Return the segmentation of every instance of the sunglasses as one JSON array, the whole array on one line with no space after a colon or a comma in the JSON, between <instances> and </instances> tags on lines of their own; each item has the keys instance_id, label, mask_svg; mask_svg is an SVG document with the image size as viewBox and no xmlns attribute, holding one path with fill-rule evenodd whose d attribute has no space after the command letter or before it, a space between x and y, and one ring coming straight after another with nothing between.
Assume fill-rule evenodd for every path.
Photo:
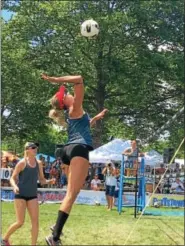
<instances>
[{"instance_id":1,"label":"sunglasses","mask_svg":"<svg viewBox=\"0 0 185 246\"><path fill-rule=\"evenodd\" d=\"M28 150L29 149L36 149L38 148L34 146L33 147L29 147L25 148Z\"/></svg>"}]
</instances>

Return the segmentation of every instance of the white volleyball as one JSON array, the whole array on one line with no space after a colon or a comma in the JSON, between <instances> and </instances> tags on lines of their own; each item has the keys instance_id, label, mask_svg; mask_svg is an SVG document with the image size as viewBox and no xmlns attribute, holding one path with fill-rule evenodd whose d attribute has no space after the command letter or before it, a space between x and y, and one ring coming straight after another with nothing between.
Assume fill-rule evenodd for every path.
<instances>
[{"instance_id":1,"label":"white volleyball","mask_svg":"<svg viewBox=\"0 0 185 246\"><path fill-rule=\"evenodd\" d=\"M99 33L99 26L97 22L91 19L92 20L87 20L82 23L81 26L81 35L85 37L94 37L98 35Z\"/></svg>"}]
</instances>

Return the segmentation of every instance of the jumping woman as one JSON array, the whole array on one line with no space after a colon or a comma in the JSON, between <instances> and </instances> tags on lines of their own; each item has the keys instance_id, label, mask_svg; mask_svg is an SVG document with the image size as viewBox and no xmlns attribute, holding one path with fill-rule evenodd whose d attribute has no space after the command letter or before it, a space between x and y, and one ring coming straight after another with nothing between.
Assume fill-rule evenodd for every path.
<instances>
[{"instance_id":1,"label":"jumping woman","mask_svg":"<svg viewBox=\"0 0 185 246\"><path fill-rule=\"evenodd\" d=\"M103 118L107 110L105 109L100 113L90 120L87 113L83 111L84 88L83 80L80 75L76 76L50 77L42 73L42 78L51 82L56 83L70 83L74 85L74 96L66 93L65 87L61 86L58 92L53 96L51 100L51 104L53 108L48 115L60 125L62 125L64 121L64 112L65 110L66 121L68 128L68 140L63 149L61 156L62 161L69 166L68 179L68 183L66 195L62 203L58 212L58 217L55 224L53 232L51 236L46 237L47 244L53 246L57 245L61 245L60 237L64 226L71 210L72 206L75 201L77 196L85 181L86 177L88 173L89 163L89 151L93 150L92 143L92 138L90 132L90 127L98 120Z\"/></svg>"}]
</instances>

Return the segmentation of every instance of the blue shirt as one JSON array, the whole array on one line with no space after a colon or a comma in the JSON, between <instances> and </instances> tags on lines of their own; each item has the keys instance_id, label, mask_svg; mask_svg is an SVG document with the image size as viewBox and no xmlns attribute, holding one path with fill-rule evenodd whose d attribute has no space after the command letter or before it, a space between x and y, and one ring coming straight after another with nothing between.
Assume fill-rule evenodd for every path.
<instances>
[{"instance_id":1,"label":"blue shirt","mask_svg":"<svg viewBox=\"0 0 185 246\"><path fill-rule=\"evenodd\" d=\"M70 144L82 144L90 146L93 150L92 143L92 139L90 131L90 119L87 113L85 113L81 118L75 119L70 119L67 114L66 117L66 121L68 125L68 130L67 128L68 134L68 138L67 145Z\"/></svg>"}]
</instances>

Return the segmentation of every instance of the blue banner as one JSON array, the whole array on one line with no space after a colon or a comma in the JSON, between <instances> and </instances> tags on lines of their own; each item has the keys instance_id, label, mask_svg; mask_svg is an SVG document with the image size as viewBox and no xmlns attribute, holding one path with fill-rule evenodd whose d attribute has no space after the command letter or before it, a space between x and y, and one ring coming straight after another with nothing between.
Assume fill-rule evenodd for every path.
<instances>
[{"instance_id":1,"label":"blue banner","mask_svg":"<svg viewBox=\"0 0 185 246\"><path fill-rule=\"evenodd\" d=\"M153 206L154 204L154 203L159 202L160 204L160 206L169 207L184 207L185 205L185 200L170 199L168 196L168 198L166 197L161 198L163 199L153 198Z\"/></svg>"}]
</instances>

